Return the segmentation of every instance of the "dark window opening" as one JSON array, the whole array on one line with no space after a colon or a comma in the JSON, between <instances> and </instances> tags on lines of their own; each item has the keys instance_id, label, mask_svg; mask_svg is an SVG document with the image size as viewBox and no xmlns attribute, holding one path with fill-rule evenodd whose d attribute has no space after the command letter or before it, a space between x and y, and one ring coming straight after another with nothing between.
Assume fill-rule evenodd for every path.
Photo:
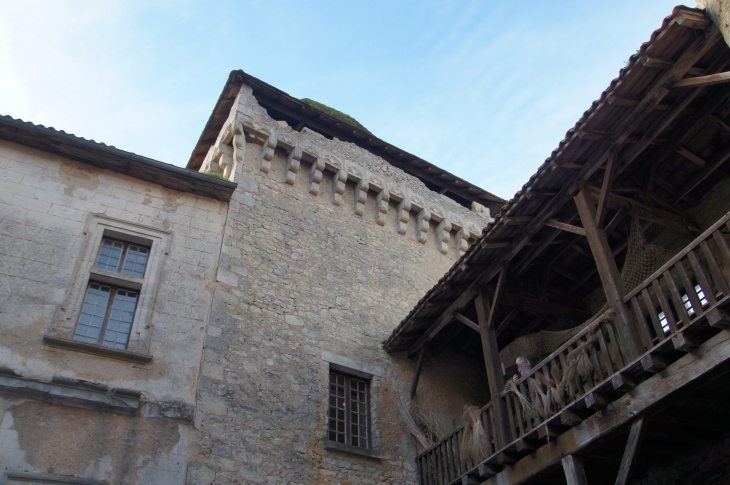
<instances>
[{"instance_id":1,"label":"dark window opening","mask_svg":"<svg viewBox=\"0 0 730 485\"><path fill-rule=\"evenodd\" d=\"M366 449L370 449L369 381L336 372L330 370L329 381L328 432L329 440Z\"/></svg>"}]
</instances>

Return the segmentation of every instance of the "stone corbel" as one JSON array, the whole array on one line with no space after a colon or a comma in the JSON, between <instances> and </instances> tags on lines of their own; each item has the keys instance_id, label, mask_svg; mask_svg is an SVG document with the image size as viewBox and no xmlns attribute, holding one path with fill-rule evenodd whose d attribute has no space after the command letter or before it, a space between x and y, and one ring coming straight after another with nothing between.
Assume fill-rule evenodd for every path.
<instances>
[{"instance_id":1,"label":"stone corbel","mask_svg":"<svg viewBox=\"0 0 730 485\"><path fill-rule=\"evenodd\" d=\"M429 222L431 218L431 212L425 205L424 201L419 197L412 197L412 204L413 208L417 213L417 240L423 244L427 241L428 237Z\"/></svg>"},{"instance_id":2,"label":"stone corbel","mask_svg":"<svg viewBox=\"0 0 730 485\"><path fill-rule=\"evenodd\" d=\"M390 193L384 181L378 177L372 177L370 183L370 189L374 190L377 194L376 199L376 207L377 225L384 226L386 222L389 207Z\"/></svg>"},{"instance_id":3,"label":"stone corbel","mask_svg":"<svg viewBox=\"0 0 730 485\"><path fill-rule=\"evenodd\" d=\"M464 222L460 217L456 216L452 216L452 227L457 231L456 238L456 248L458 252L459 256L461 256L465 253L468 248L468 241L470 237L470 230L466 226Z\"/></svg>"},{"instance_id":4,"label":"stone corbel","mask_svg":"<svg viewBox=\"0 0 730 485\"><path fill-rule=\"evenodd\" d=\"M302 150L297 145L291 151L289 155L287 160L286 173L285 184L293 185L295 181L300 168L302 154Z\"/></svg>"},{"instance_id":5,"label":"stone corbel","mask_svg":"<svg viewBox=\"0 0 730 485\"><path fill-rule=\"evenodd\" d=\"M240 121L234 120L232 124L233 137L232 141L233 151L232 159L233 163L232 171L235 173L240 171L240 167L242 167L246 148L245 137L243 126ZM228 180L232 180L234 177L229 172L229 176L223 175Z\"/></svg>"},{"instance_id":6,"label":"stone corbel","mask_svg":"<svg viewBox=\"0 0 730 485\"><path fill-rule=\"evenodd\" d=\"M402 192L397 188L395 188L390 191L392 197L397 200L400 199L397 208L397 232L402 235L405 235L407 231L407 227L410 219L410 212L412 208L412 203L409 196L406 192Z\"/></svg>"},{"instance_id":7,"label":"stone corbel","mask_svg":"<svg viewBox=\"0 0 730 485\"><path fill-rule=\"evenodd\" d=\"M433 219L438 222L436 233L437 244L439 251L443 254L448 254L448 245L451 239L452 221L452 216L447 212L442 213L440 208L432 207L431 210L431 214Z\"/></svg>"},{"instance_id":8,"label":"stone corbel","mask_svg":"<svg viewBox=\"0 0 730 485\"><path fill-rule=\"evenodd\" d=\"M347 170L347 162L345 161L333 160L333 164L337 169L333 178L333 203L339 207L342 203L342 196L345 190L348 175Z\"/></svg>"},{"instance_id":9,"label":"stone corbel","mask_svg":"<svg viewBox=\"0 0 730 485\"><path fill-rule=\"evenodd\" d=\"M264 143L262 152L262 156L260 169L262 173L269 174L271 167L271 162L274 156L274 152L277 145L277 138L275 134L271 134Z\"/></svg>"},{"instance_id":10,"label":"stone corbel","mask_svg":"<svg viewBox=\"0 0 730 485\"><path fill-rule=\"evenodd\" d=\"M325 163L323 157L317 157L314 162L310 167L309 184L309 193L314 196L318 196L320 189L320 184L322 180L323 175L323 171L325 167Z\"/></svg>"},{"instance_id":11,"label":"stone corbel","mask_svg":"<svg viewBox=\"0 0 730 485\"><path fill-rule=\"evenodd\" d=\"M356 182L356 187L354 196L355 208L355 214L361 218L364 213L365 205L367 198L367 193L369 189L369 185L368 176L365 170L354 164L350 164L348 167L348 177L352 180Z\"/></svg>"}]
</instances>

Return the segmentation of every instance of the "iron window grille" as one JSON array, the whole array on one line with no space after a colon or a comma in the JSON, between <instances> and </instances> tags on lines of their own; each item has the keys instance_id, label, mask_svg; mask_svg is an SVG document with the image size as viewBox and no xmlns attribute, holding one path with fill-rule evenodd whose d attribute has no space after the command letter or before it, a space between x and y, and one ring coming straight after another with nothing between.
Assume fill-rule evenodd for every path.
<instances>
[{"instance_id":1,"label":"iron window grille","mask_svg":"<svg viewBox=\"0 0 730 485\"><path fill-rule=\"evenodd\" d=\"M330 370L329 379L328 434L329 440L366 449L370 449L370 409L369 382L364 379L351 376Z\"/></svg>"},{"instance_id":2,"label":"iron window grille","mask_svg":"<svg viewBox=\"0 0 730 485\"><path fill-rule=\"evenodd\" d=\"M88 285L74 335L74 340L95 344L117 349L126 349L139 298L139 289L122 279L100 282L92 275ZM118 273L135 278L143 278L149 257L150 248L140 245L104 237L94 267L107 272Z\"/></svg>"}]
</instances>

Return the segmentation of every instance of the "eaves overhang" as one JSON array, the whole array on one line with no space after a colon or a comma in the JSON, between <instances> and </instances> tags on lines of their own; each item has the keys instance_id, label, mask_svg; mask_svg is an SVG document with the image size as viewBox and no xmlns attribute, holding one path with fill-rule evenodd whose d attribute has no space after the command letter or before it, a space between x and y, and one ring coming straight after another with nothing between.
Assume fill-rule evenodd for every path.
<instances>
[{"instance_id":1,"label":"eaves overhang","mask_svg":"<svg viewBox=\"0 0 730 485\"><path fill-rule=\"evenodd\" d=\"M121 150L112 146L75 136L65 132L6 116L0 116L0 139L26 146L122 174L172 189L222 201L229 201L238 184L204 175L200 173Z\"/></svg>"}]
</instances>

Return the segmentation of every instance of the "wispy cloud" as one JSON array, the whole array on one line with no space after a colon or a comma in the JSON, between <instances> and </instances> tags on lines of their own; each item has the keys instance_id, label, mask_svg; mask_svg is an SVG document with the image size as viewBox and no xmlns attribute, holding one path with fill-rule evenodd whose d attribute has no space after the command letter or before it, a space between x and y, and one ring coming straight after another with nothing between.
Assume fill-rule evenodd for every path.
<instances>
[{"instance_id":1,"label":"wispy cloud","mask_svg":"<svg viewBox=\"0 0 730 485\"><path fill-rule=\"evenodd\" d=\"M148 2L23 0L0 3L0 113L48 125L178 165L184 165L210 113L229 71L239 67L296 96L314 98L354 116L379 136L507 199L522 185L615 75L626 60L670 12L675 0L592 2L534 2L519 4L505 1L423 2L301 2L267 1L205 3L193 0Z\"/></svg>"}]
</instances>

